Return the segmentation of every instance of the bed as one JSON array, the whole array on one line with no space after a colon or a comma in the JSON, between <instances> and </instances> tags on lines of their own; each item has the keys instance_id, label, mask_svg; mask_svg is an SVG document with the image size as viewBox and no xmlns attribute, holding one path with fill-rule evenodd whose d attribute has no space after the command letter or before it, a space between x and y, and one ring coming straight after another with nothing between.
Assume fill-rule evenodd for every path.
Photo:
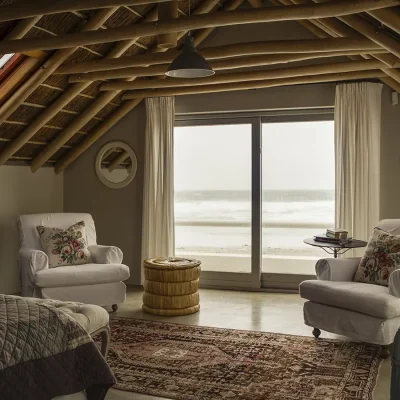
<instances>
[{"instance_id":1,"label":"bed","mask_svg":"<svg viewBox=\"0 0 400 400\"><path fill-rule=\"evenodd\" d=\"M0 295L0 394L8 400L18 400L22 398L33 398L37 400L103 400L109 388L116 383L113 374L88 332L78 321L69 314L63 311L60 302L48 301L37 299L14 296Z\"/></svg>"}]
</instances>

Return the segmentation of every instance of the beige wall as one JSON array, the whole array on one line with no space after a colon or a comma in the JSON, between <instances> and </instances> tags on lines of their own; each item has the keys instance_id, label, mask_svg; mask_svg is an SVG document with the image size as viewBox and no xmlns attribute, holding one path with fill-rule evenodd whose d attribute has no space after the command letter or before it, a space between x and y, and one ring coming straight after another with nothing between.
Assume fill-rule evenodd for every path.
<instances>
[{"instance_id":1,"label":"beige wall","mask_svg":"<svg viewBox=\"0 0 400 400\"><path fill-rule=\"evenodd\" d=\"M382 102L382 118L381 141L381 182L380 213L381 219L386 218L400 218L400 185L397 183L400 175L400 105L393 106L391 103L391 95L392 91L385 85L383 89Z\"/></svg>"},{"instance_id":2,"label":"beige wall","mask_svg":"<svg viewBox=\"0 0 400 400\"><path fill-rule=\"evenodd\" d=\"M32 213L59 212L63 212L63 175L56 176L52 168L42 168L36 174L32 174L29 167L15 166L4 166L0 168L0 187L2 188L0 202L0 230L1 234L0 245L0 293L7 294L12 294L20 292L17 263L17 255L19 247L19 239L17 231L16 222L19 215Z\"/></svg>"},{"instance_id":3,"label":"beige wall","mask_svg":"<svg viewBox=\"0 0 400 400\"><path fill-rule=\"evenodd\" d=\"M65 212L88 212L94 217L99 244L115 245L121 248L124 254L124 263L130 267L131 277L128 283L140 285L141 242L142 189L143 183L143 158L144 148L145 112L144 105L140 105L111 129L107 135L97 142L81 157L68 168L64 174L65 185L64 198ZM97 177L95 171L95 158L102 145L114 140L119 140L127 143L134 149L138 160L138 167L135 179L126 188L116 189L111 189L102 184Z\"/></svg>"}]
</instances>

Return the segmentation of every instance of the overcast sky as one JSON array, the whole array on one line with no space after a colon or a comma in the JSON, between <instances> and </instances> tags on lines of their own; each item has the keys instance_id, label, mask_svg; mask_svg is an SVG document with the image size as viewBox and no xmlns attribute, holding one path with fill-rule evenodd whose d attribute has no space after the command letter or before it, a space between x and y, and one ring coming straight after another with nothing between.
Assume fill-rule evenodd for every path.
<instances>
[{"instance_id":1,"label":"overcast sky","mask_svg":"<svg viewBox=\"0 0 400 400\"><path fill-rule=\"evenodd\" d=\"M251 125L217 125L215 126L176 127L174 140L175 174L175 190L251 190ZM317 122L271 123L263 125L263 189L334 189L334 129L333 121Z\"/></svg>"}]
</instances>

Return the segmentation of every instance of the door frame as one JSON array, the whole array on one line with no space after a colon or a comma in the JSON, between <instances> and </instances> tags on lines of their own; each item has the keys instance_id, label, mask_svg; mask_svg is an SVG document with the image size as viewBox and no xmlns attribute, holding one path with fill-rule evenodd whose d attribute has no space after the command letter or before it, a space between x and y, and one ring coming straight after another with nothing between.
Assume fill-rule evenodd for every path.
<instances>
[{"instance_id":1,"label":"door frame","mask_svg":"<svg viewBox=\"0 0 400 400\"><path fill-rule=\"evenodd\" d=\"M201 276L201 286L205 287L219 287L241 289L259 289L261 286L261 264L262 258L261 235L262 224L261 217L262 198L261 187L261 117L243 117L235 118L229 117L209 118L197 118L193 116L189 118L182 119L175 119L175 127L191 126L228 125L251 125L251 176L248 177L251 181L251 265L251 272L246 273L202 271Z\"/></svg>"},{"instance_id":2,"label":"door frame","mask_svg":"<svg viewBox=\"0 0 400 400\"><path fill-rule=\"evenodd\" d=\"M201 287L253 290L271 289L296 290L301 282L308 279L315 279L315 275L291 274L262 272L262 123L276 123L310 121L333 121L334 107L323 107L321 108L265 111L207 114L177 114L175 120L175 127L192 126L251 124L252 128L251 139L251 197L252 201L251 222L251 273L245 273L201 271Z\"/></svg>"}]
</instances>

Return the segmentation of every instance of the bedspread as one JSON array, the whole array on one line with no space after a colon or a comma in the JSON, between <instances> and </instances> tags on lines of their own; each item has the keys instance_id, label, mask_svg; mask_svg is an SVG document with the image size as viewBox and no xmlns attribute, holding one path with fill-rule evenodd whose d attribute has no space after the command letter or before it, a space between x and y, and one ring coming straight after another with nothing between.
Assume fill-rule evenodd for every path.
<instances>
[{"instance_id":1,"label":"bedspread","mask_svg":"<svg viewBox=\"0 0 400 400\"><path fill-rule=\"evenodd\" d=\"M87 396L89 400L98 400L104 398L106 392L116 382L113 374L88 333L71 317L54 307L39 300L14 296L0 295L0 400L49 400L56 396L75 393L87 389Z\"/></svg>"}]
</instances>

